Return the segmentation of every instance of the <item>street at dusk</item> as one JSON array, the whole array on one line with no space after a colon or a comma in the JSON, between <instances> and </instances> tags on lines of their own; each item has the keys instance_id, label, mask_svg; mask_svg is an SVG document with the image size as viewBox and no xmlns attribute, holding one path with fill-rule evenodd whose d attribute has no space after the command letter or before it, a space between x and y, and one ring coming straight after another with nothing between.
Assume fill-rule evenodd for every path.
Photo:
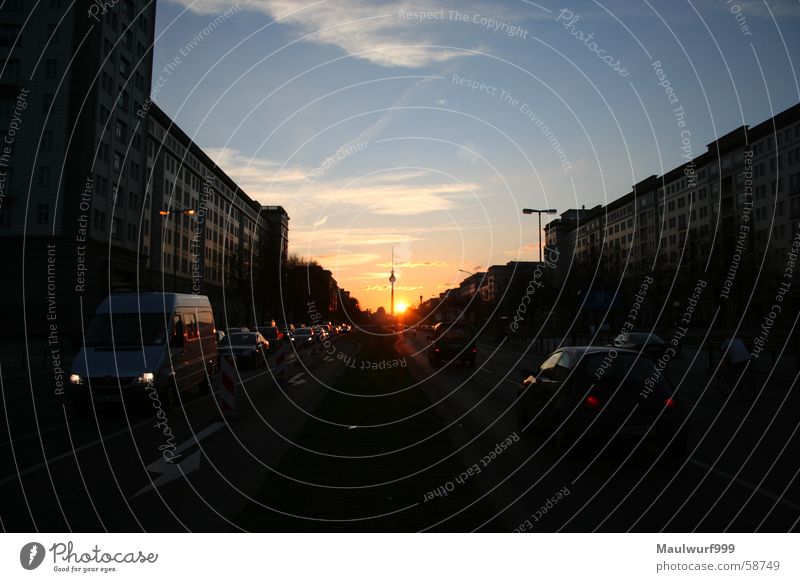
<instances>
[{"instance_id":1,"label":"street at dusk","mask_svg":"<svg viewBox=\"0 0 800 582\"><path fill-rule=\"evenodd\" d=\"M0 2L0 308L0 525L10 559L0 559L0 572L24 570L137 579L192 574L247 578L255 571L286 578L447 577L465 578L611 576L637 580L710 571L797 579L789 545L800 528L800 88L800 4L795 0L750 0L677 3L575 1L570 5L511 0L501 2L237 0L8 0ZM358 540L356 557L341 548L344 532ZM404 534L388 545L363 535ZM443 557L456 552L476 559L449 564Z\"/></svg>"}]
</instances>

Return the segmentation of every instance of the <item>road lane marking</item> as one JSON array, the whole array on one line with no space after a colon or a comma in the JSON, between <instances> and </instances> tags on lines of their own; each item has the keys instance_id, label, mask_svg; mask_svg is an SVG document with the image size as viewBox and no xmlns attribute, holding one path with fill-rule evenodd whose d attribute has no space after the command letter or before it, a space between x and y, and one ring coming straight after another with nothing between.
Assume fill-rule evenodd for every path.
<instances>
[{"instance_id":1,"label":"road lane marking","mask_svg":"<svg viewBox=\"0 0 800 582\"><path fill-rule=\"evenodd\" d=\"M199 470L201 450L199 450L177 464L166 460L163 456L152 462L146 468L148 472L161 474L158 477L128 499L132 499L148 491L179 478L183 475ZM175 448L174 452L176 456L198 443L226 425L224 422L215 422L199 432L193 435Z\"/></svg>"},{"instance_id":2,"label":"road lane marking","mask_svg":"<svg viewBox=\"0 0 800 582\"><path fill-rule=\"evenodd\" d=\"M48 459L43 462L6 477L0 480L0 487L6 484L17 480L26 475L41 469L49 465L74 456L78 453L126 433L132 434L134 430L152 423L152 419L148 419L133 425L129 425L122 429L104 436L103 438L92 441L76 449L71 450L57 456ZM200 397L182 406L185 410L215 395L216 390L210 394Z\"/></svg>"},{"instance_id":3,"label":"road lane marking","mask_svg":"<svg viewBox=\"0 0 800 582\"><path fill-rule=\"evenodd\" d=\"M776 502L781 503L794 510L800 513L800 505L786 499L768 490L759 487L749 482L734 476L728 473L706 464L691 457L689 461L693 464L706 470L714 473L730 481L732 481L744 487L761 494L766 497Z\"/></svg>"},{"instance_id":4,"label":"road lane marking","mask_svg":"<svg viewBox=\"0 0 800 582\"><path fill-rule=\"evenodd\" d=\"M288 380L288 383L293 386L297 386L306 383L306 380L302 377L306 374L303 372L297 372L293 377Z\"/></svg>"}]
</instances>

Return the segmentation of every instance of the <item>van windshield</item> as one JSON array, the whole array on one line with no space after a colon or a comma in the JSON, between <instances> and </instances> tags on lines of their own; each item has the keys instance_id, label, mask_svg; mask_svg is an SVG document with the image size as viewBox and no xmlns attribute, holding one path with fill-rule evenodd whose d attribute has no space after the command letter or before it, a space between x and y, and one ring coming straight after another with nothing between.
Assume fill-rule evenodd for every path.
<instances>
[{"instance_id":1,"label":"van windshield","mask_svg":"<svg viewBox=\"0 0 800 582\"><path fill-rule=\"evenodd\" d=\"M86 337L86 345L92 347L131 347L161 345L166 344L166 320L164 314L158 313L116 313L112 314L95 314Z\"/></svg>"}]
</instances>

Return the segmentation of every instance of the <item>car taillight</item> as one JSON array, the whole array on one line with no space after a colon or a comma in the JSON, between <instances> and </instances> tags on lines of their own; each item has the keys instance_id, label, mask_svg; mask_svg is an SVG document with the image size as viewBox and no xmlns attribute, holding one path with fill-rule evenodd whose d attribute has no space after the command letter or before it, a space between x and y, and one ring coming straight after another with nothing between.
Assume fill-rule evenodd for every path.
<instances>
[{"instance_id":1,"label":"car taillight","mask_svg":"<svg viewBox=\"0 0 800 582\"><path fill-rule=\"evenodd\" d=\"M434 350L434 352L440 352L440 348L439 347L435 347Z\"/></svg>"},{"instance_id":2,"label":"car taillight","mask_svg":"<svg viewBox=\"0 0 800 582\"><path fill-rule=\"evenodd\" d=\"M472 353L476 353L477 352L477 348L475 347L474 346L471 350Z\"/></svg>"},{"instance_id":3,"label":"car taillight","mask_svg":"<svg viewBox=\"0 0 800 582\"><path fill-rule=\"evenodd\" d=\"M588 395L584 402L584 406L591 408L596 408L600 406L600 401L597 397L593 395Z\"/></svg>"},{"instance_id":4,"label":"car taillight","mask_svg":"<svg viewBox=\"0 0 800 582\"><path fill-rule=\"evenodd\" d=\"M676 403L674 399L670 397L665 400L665 404L667 408L674 408L676 405Z\"/></svg>"}]
</instances>

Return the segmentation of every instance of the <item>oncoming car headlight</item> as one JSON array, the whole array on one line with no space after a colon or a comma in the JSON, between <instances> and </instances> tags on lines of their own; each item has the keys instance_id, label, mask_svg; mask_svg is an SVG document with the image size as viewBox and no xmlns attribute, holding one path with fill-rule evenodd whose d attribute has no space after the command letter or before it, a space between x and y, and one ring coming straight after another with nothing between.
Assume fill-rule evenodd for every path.
<instances>
[{"instance_id":1,"label":"oncoming car headlight","mask_svg":"<svg viewBox=\"0 0 800 582\"><path fill-rule=\"evenodd\" d=\"M154 374L151 372L144 372L137 377L135 383L140 384L148 384L153 382L154 378Z\"/></svg>"},{"instance_id":2,"label":"oncoming car headlight","mask_svg":"<svg viewBox=\"0 0 800 582\"><path fill-rule=\"evenodd\" d=\"M71 373L69 377L69 382L74 385L81 385L84 383L82 378L79 374L75 373Z\"/></svg>"}]
</instances>

